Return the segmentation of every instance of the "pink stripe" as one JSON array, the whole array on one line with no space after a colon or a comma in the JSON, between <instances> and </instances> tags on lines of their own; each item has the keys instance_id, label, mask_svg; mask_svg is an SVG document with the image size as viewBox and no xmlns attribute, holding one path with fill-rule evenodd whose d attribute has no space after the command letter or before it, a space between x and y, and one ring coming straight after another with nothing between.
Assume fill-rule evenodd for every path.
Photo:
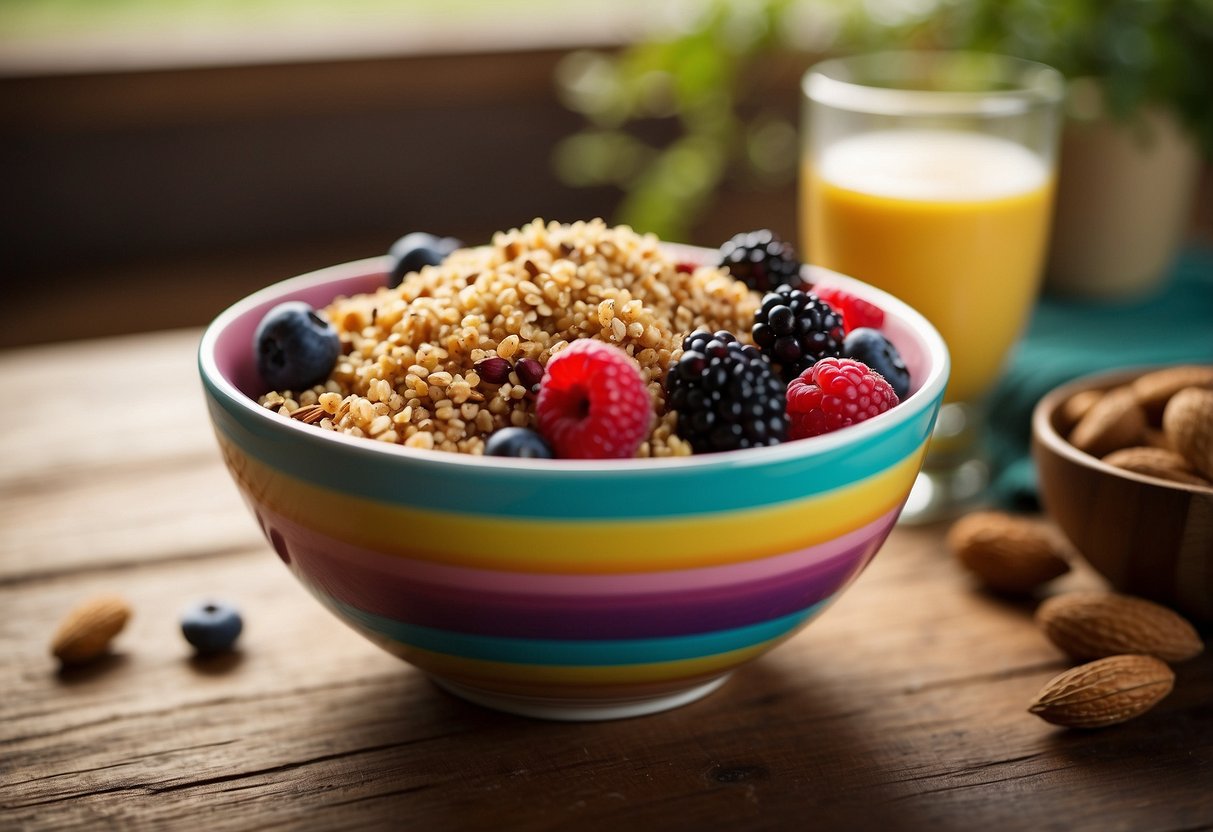
<instances>
[{"instance_id":1,"label":"pink stripe","mask_svg":"<svg viewBox=\"0 0 1213 832\"><path fill-rule=\"evenodd\" d=\"M267 536L280 535L276 548L284 541L286 550L299 545L323 553L328 559L348 561L356 568L390 573L401 579L421 581L429 584L455 586L465 590L552 596L625 594L633 595L730 586L787 573L830 558L873 539L884 539L900 512L900 505L874 521L830 541L797 551L735 564L672 571L606 575L521 573L453 566L386 555L351 545L315 532L261 506L256 511Z\"/></svg>"}]
</instances>

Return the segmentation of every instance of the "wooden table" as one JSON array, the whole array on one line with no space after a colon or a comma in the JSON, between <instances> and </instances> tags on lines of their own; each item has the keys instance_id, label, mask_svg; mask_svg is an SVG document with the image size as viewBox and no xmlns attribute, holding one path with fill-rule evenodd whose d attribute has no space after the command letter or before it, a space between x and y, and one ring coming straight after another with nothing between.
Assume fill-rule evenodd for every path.
<instances>
[{"instance_id":1,"label":"wooden table","mask_svg":"<svg viewBox=\"0 0 1213 832\"><path fill-rule=\"evenodd\" d=\"M206 417L194 366L195 330L0 353L0 382L6 414L0 445L0 829L202 828L613 829L864 829L1185 830L1213 827L1213 655L1179 666L1175 692L1152 713L1119 727L1086 734L1056 729L1025 713L1026 702L1066 664L1031 623L1031 608L976 592L945 553L941 528L897 529L868 571L832 610L787 644L735 674L718 693L676 711L625 721L583 724L546 723L491 712L455 699L336 621L293 580L259 534L222 466ZM48 653L49 636L64 611L91 594L113 591L129 597L136 614L108 659L61 673ZM246 614L240 652L210 661L196 661L177 630L177 612L210 593L232 598ZM1060 582L1059 589L1098 583L1081 569Z\"/></svg>"}]
</instances>

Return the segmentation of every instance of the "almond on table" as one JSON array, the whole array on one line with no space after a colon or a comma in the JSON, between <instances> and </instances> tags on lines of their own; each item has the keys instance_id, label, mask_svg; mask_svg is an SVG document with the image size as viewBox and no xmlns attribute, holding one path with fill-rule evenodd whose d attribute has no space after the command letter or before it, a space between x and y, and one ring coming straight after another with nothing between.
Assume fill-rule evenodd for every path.
<instances>
[{"instance_id":1,"label":"almond on table","mask_svg":"<svg viewBox=\"0 0 1213 832\"><path fill-rule=\"evenodd\" d=\"M1047 682L1029 706L1029 712L1052 724L1077 728L1099 728L1127 721L1148 711L1171 692L1175 678L1173 671L1160 659L1142 655L1118 655L1105 658L1067 670Z\"/></svg>"},{"instance_id":2,"label":"almond on table","mask_svg":"<svg viewBox=\"0 0 1213 832\"><path fill-rule=\"evenodd\" d=\"M52 639L51 651L53 655L65 664L83 663L94 659L106 652L112 639L124 628L131 615L131 608L124 598L113 595L104 595L87 600L70 611L61 622Z\"/></svg>"},{"instance_id":3,"label":"almond on table","mask_svg":"<svg viewBox=\"0 0 1213 832\"><path fill-rule=\"evenodd\" d=\"M953 554L966 569L973 573L989 588L1008 593L1026 593L1069 571L1069 565L1058 542L1044 527L1033 521L998 511L981 511L971 513L955 523L948 532L947 543Z\"/></svg>"},{"instance_id":4,"label":"almond on table","mask_svg":"<svg viewBox=\"0 0 1213 832\"><path fill-rule=\"evenodd\" d=\"M1202 652L1204 645L1194 627L1176 612L1147 600L1112 592L1087 591L1067 593L1049 598L1041 604L1036 613L1036 620L1048 638L1072 658L1086 660L1131 653L1150 655L1167 662L1178 662L1190 659Z\"/></svg>"}]
</instances>

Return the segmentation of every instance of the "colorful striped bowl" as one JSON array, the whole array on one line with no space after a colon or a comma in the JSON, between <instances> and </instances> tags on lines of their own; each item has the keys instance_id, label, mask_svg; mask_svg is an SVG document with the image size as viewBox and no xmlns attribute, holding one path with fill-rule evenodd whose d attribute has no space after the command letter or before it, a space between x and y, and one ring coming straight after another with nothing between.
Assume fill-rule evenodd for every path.
<instances>
[{"instance_id":1,"label":"colorful striped bowl","mask_svg":"<svg viewBox=\"0 0 1213 832\"><path fill-rule=\"evenodd\" d=\"M915 381L912 396L886 414L834 434L767 448L665 460L511 460L417 450L338 435L279 416L256 405L259 384L251 348L254 329L268 308L295 298L316 306L382 285L384 262L377 258L325 269L268 287L225 310L204 333L198 356L208 407L226 464L270 543L297 578L331 611L369 639L428 673L441 687L474 702L515 713L553 719L608 719L654 712L692 701L720 686L730 671L788 639L825 608L865 567L891 531L919 470L948 376L949 357L940 336L919 314L886 293L829 272L812 271L810 279L840 286L886 310L886 332L903 353ZM680 248L680 258L708 253Z\"/></svg>"}]
</instances>

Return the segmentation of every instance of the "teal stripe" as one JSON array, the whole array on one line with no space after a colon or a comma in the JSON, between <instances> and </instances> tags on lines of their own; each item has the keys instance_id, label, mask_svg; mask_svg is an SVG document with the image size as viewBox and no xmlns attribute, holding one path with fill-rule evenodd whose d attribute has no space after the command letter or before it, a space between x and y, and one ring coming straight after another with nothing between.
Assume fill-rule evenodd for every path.
<instances>
[{"instance_id":1,"label":"teal stripe","mask_svg":"<svg viewBox=\"0 0 1213 832\"><path fill-rule=\"evenodd\" d=\"M900 406L911 411L908 418L857 447L845 445L813 456L754 462L750 454L728 454L722 461L679 468L581 471L564 469L470 467L421 456L386 455L367 440L365 450L330 441L317 431L314 438L281 428L230 403L208 382L208 406L217 429L248 456L300 480L365 499L451 513L518 518L603 519L637 519L709 514L771 506L826 493L868 478L890 468L916 452L929 437L937 410L937 402L912 400Z\"/></svg>"},{"instance_id":2,"label":"teal stripe","mask_svg":"<svg viewBox=\"0 0 1213 832\"><path fill-rule=\"evenodd\" d=\"M681 636L643 639L589 640L561 640L487 636L461 633L404 623L365 612L329 597L321 599L342 615L364 628L393 641L434 652L471 659L512 663L569 666L597 666L626 665L683 660L710 656L756 645L790 632L819 611L831 599L826 599L798 612L757 624L728 630Z\"/></svg>"}]
</instances>

